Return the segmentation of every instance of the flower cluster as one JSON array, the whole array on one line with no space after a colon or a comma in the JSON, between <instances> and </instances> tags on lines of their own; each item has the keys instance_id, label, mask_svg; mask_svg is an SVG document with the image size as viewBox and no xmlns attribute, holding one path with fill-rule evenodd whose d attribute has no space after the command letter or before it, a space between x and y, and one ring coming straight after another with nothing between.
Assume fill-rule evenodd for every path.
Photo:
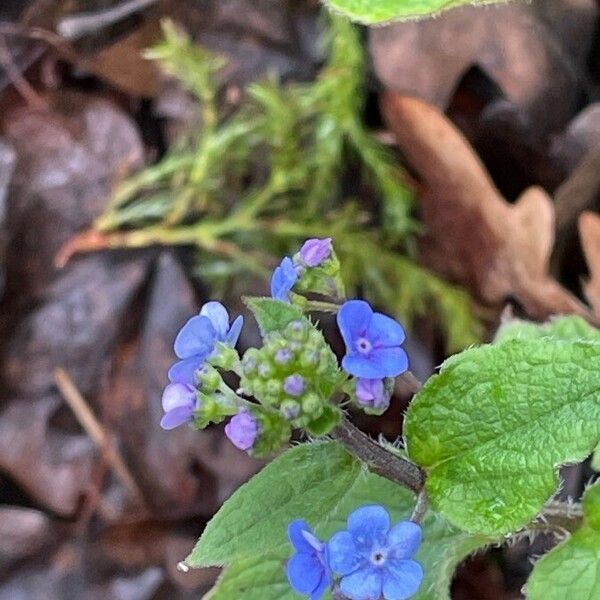
<instances>
[{"instance_id":1,"label":"flower cluster","mask_svg":"<svg viewBox=\"0 0 600 600\"><path fill-rule=\"evenodd\" d=\"M304 520L296 520L289 525L288 534L295 551L287 566L287 576L292 588L299 593L309 596L311 600L319 600L328 588L338 590L341 595L349 600L405 600L414 595L420 587L423 577L422 566L412 558L421 544L422 532L419 524L409 521L403 521L392 527L389 514L384 507L377 505L368 505L355 510L347 519L347 529L334 534L328 542L319 541Z\"/></svg>"},{"instance_id":2,"label":"flower cluster","mask_svg":"<svg viewBox=\"0 0 600 600\"><path fill-rule=\"evenodd\" d=\"M311 301L299 293L317 294L338 300L343 296L339 262L334 252L330 238L306 240L296 255L285 257L274 271L271 282L271 299L248 299L248 307L254 311L262 333L262 347L248 349L241 358L235 349L243 324L243 317L239 316L231 322L227 310L219 302L209 302L185 324L175 339L174 350L178 359L168 371L169 384L164 391L162 401L164 413L160 426L169 430L189 422L198 429L230 418L224 433L237 448L256 455L265 455L277 451L290 440L293 428L302 429L313 435L324 435L337 425L341 417L344 394L366 413L380 414L388 408L395 377L407 369L409 360L401 346L405 336L402 326L391 318L376 312L363 300L351 300L330 306L338 309L337 322L346 347L340 370L336 356L317 327L304 313L310 310ZM221 371L233 372L227 381L238 379L237 388L231 388L222 377Z\"/></svg>"}]
</instances>

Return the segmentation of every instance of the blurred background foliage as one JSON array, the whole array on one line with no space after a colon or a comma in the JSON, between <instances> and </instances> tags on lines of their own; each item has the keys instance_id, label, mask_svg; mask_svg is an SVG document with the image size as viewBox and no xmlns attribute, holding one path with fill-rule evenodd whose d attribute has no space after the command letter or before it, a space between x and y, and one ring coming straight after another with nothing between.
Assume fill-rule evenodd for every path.
<instances>
[{"instance_id":1,"label":"blurred background foliage","mask_svg":"<svg viewBox=\"0 0 600 600\"><path fill-rule=\"evenodd\" d=\"M119 185L106 212L96 220L95 227L106 235L110 246L141 247L152 244L197 246L197 273L212 283L214 295L243 292L252 276L267 280L271 269L283 254L293 252L305 237L333 237L350 296L360 295L392 313L409 327L416 317L436 314L450 353L480 340L482 329L469 294L418 265L414 240L420 226L413 216L413 194L392 152L365 128L363 115L366 99L364 80L364 52L359 30L342 17L327 18L327 58L315 81L284 83L273 78L246 87L247 100L230 115L219 98L218 74L225 64L224 59L195 44L169 21L163 23L164 40L146 52L147 58L158 61L165 72L179 80L201 105L199 126L182 137L159 162L139 172Z\"/></svg>"}]
</instances>

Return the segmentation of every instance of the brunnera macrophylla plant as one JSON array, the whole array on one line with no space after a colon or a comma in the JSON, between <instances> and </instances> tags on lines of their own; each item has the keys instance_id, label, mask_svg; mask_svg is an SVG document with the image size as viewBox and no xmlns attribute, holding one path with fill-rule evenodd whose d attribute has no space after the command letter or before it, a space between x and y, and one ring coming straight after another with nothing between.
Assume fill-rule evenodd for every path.
<instances>
[{"instance_id":1,"label":"brunnera macrophylla plant","mask_svg":"<svg viewBox=\"0 0 600 600\"><path fill-rule=\"evenodd\" d=\"M339 262L330 239L309 239L294 256L285 257L272 274L270 298L244 298L259 326L263 344L240 355L235 348L244 321L241 315L232 319L221 303L209 302L183 326L174 343L177 360L168 372L169 383L164 392L162 428L169 429L186 424L198 429L225 421L225 434L238 449L258 457L277 456L227 501L209 523L183 567L225 566L220 579L207 597L213 600L292 600L296 598L350 600L447 599L455 567L476 550L544 532L556 534L562 541L536 564L525 592L532 600L592 598L600 585L600 505L594 485L585 494L583 508L571 500L563 503L554 498L561 485L557 469L562 464L580 462L594 452L600 441L600 332L577 317L559 317L543 326L515 320L502 324L493 343L474 347L453 356L423 386L410 374L403 327L362 300L345 298ZM373 441L350 423L349 414L355 409L379 416L388 408L395 379L400 378L416 392L404 420L402 439L394 444ZM346 349L340 363L319 328L315 314L334 313ZM309 440L289 447L292 438Z\"/></svg>"}]
</instances>

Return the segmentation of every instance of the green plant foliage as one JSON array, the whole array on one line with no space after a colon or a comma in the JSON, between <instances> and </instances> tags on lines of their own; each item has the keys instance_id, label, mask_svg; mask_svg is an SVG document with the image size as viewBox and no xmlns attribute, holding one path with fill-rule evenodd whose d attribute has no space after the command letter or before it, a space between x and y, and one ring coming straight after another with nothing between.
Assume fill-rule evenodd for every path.
<instances>
[{"instance_id":1,"label":"green plant foliage","mask_svg":"<svg viewBox=\"0 0 600 600\"><path fill-rule=\"evenodd\" d=\"M600 331L588 323L582 317L574 315L555 317L543 325L517 319L504 323L497 331L494 342L498 343L512 339L528 340L529 339L552 338L565 341L587 341L600 343Z\"/></svg>"},{"instance_id":2,"label":"green plant foliage","mask_svg":"<svg viewBox=\"0 0 600 600\"><path fill-rule=\"evenodd\" d=\"M314 82L286 84L271 80L249 86L241 108L226 118L219 113L217 74L223 60L198 47L167 22L164 41L147 53L175 77L200 101L202 127L171 150L163 160L125 181L115 192L110 208L96 221L96 227L105 233L124 228L109 238L109 246L137 247L155 244L194 245L199 249L197 273L214 284L217 295L235 285L248 288L247 276L267 278L275 257L290 251L308 237L334 237L337 254L345 266L345 281L350 297L360 294L363 274L368 274L368 293L373 302L384 305L408 326L417 315L436 313L447 337L450 352L479 341L481 330L468 295L417 265L411 254L418 225L411 218L413 197L393 154L365 129L362 116L365 100L363 50L358 30L342 17L329 20L328 60ZM369 190L377 200L368 211L342 189L341 181L350 170L362 190Z\"/></svg>"},{"instance_id":3,"label":"green plant foliage","mask_svg":"<svg viewBox=\"0 0 600 600\"><path fill-rule=\"evenodd\" d=\"M567 342L542 339L538 340L514 340L467 350L446 361L439 374L431 378L413 400L407 414L404 430L409 456L427 471L427 490L433 508L458 527L470 532L494 535L515 531L533 518L558 487L557 466L563 463L581 461L593 450L600 438L600 387L598 381L598 366L600 362L600 345L587 342Z\"/></svg>"},{"instance_id":4,"label":"green plant foliage","mask_svg":"<svg viewBox=\"0 0 600 600\"><path fill-rule=\"evenodd\" d=\"M568 538L539 560L536 564L526 586L528 600L563 600L570 597L575 600L600 598L600 571L597 567L600 563L600 485L596 484L587 490L583 498L584 518L583 525Z\"/></svg>"},{"instance_id":5,"label":"green plant foliage","mask_svg":"<svg viewBox=\"0 0 600 600\"><path fill-rule=\"evenodd\" d=\"M231 497L207 526L196 547L186 561L191 566L228 565L215 589L207 596L213 600L229 600L242 597L246 600L292 600L299 597L291 591L285 575L285 564L293 551L287 539L287 526L294 518L303 518L314 527L317 535L327 538L335 532L344 528L347 515L357 507L370 503L383 503L388 509L394 521L408 518L414 505L412 493L381 477L370 473L335 442L298 445L275 460ZM416 557L424 566L426 577L416 599L421 600L442 600L449 598L448 591L455 566L468 554L492 541L484 536L472 536L458 531L438 516L429 514L424 521L424 542Z\"/></svg>"},{"instance_id":6,"label":"green plant foliage","mask_svg":"<svg viewBox=\"0 0 600 600\"><path fill-rule=\"evenodd\" d=\"M303 312L299 307L274 300L270 298L256 297L245 297L244 302L253 313L259 326L260 330L263 335L270 332L284 329L292 321L303 318Z\"/></svg>"},{"instance_id":7,"label":"green plant foliage","mask_svg":"<svg viewBox=\"0 0 600 600\"><path fill-rule=\"evenodd\" d=\"M400 21L435 15L445 10L468 4L487 4L495 0L322 0L333 10L361 23L368 24L380 24L392 21Z\"/></svg>"}]
</instances>

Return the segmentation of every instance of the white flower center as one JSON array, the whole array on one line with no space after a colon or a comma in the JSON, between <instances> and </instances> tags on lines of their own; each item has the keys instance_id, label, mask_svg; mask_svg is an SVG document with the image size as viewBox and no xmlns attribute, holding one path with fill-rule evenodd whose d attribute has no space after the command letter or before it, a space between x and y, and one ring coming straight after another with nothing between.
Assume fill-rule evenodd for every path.
<instances>
[{"instance_id":1,"label":"white flower center","mask_svg":"<svg viewBox=\"0 0 600 600\"><path fill-rule=\"evenodd\" d=\"M367 354L371 351L372 347L372 345L370 341L365 337L359 337L356 341L356 347L359 353L363 354Z\"/></svg>"},{"instance_id":2,"label":"white flower center","mask_svg":"<svg viewBox=\"0 0 600 600\"><path fill-rule=\"evenodd\" d=\"M370 560L374 566L379 566L383 565L386 561L387 557L387 552L383 549L377 549L372 552Z\"/></svg>"}]
</instances>

